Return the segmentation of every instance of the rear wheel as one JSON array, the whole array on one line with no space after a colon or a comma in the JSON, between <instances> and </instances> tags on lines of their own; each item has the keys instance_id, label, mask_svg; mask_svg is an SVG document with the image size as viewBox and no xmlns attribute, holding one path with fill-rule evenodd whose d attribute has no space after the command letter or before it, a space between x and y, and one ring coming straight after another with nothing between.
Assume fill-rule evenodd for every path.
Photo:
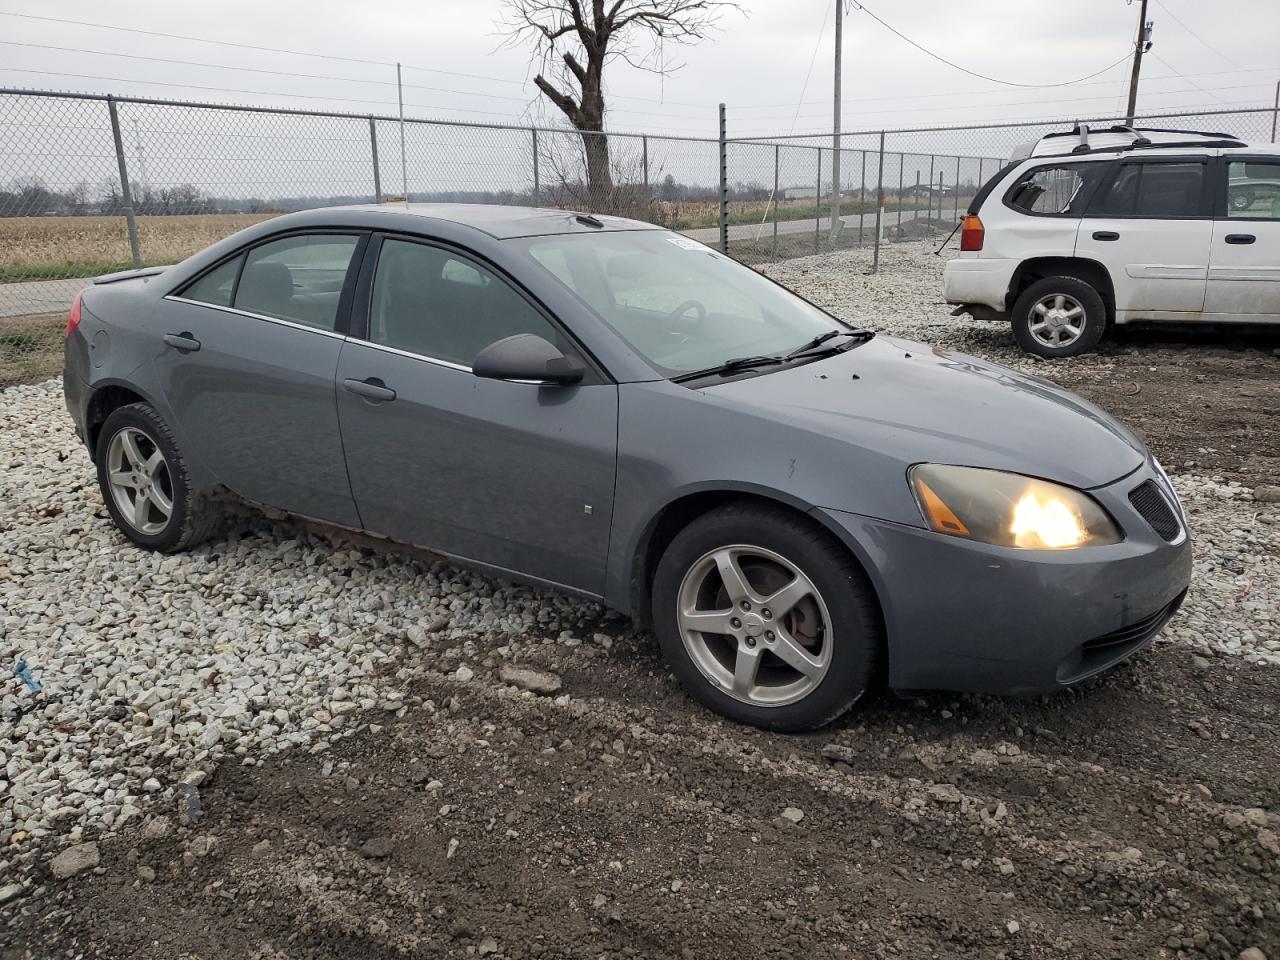
<instances>
[{"instance_id":1,"label":"rear wheel","mask_svg":"<svg viewBox=\"0 0 1280 960\"><path fill-rule=\"evenodd\" d=\"M179 551L203 541L212 533L220 516L215 506L192 490L186 465L166 424L149 404L137 403L118 408L108 416L99 433L95 458L101 492L110 515L119 529L140 547L165 552Z\"/></svg>"},{"instance_id":2,"label":"rear wheel","mask_svg":"<svg viewBox=\"0 0 1280 960\"><path fill-rule=\"evenodd\" d=\"M653 621L664 655L686 689L700 701L732 719L775 730L803 730L821 726L845 712L873 681L882 638L878 607L866 575L846 550L812 521L779 508L745 503L722 507L697 519L675 537L658 564L653 593Z\"/></svg>"},{"instance_id":3,"label":"rear wheel","mask_svg":"<svg viewBox=\"0 0 1280 960\"><path fill-rule=\"evenodd\" d=\"M1058 358L1074 356L1094 349L1104 333L1107 320L1106 306L1096 289L1086 282L1074 277L1056 276L1038 280L1025 289L1015 302L1011 316L1014 335L1021 347L1028 352L1046 358Z\"/></svg>"}]
</instances>

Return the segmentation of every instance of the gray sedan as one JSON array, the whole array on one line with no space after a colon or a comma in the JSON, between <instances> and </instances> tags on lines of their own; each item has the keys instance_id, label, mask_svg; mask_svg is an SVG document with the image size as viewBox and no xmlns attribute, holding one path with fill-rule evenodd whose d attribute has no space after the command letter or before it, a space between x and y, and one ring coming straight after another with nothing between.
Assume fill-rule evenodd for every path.
<instances>
[{"instance_id":1,"label":"gray sedan","mask_svg":"<svg viewBox=\"0 0 1280 960\"><path fill-rule=\"evenodd\" d=\"M1175 612L1189 584L1191 556L1185 519L1171 485L1140 440L1100 410L1049 383L984 361L852 328L766 278L701 244L644 223L548 210L445 205L325 209L276 218L234 235L174 267L102 277L75 304L68 324L64 392L77 429L95 460L106 506L122 533L141 547L167 552L191 547L217 530L219 491L310 518L420 546L497 573L589 596L650 624L670 665L689 691L715 711L778 730L808 729L836 718L880 677L896 690L1047 691L1076 682L1124 659L1148 642Z\"/></svg>"}]
</instances>

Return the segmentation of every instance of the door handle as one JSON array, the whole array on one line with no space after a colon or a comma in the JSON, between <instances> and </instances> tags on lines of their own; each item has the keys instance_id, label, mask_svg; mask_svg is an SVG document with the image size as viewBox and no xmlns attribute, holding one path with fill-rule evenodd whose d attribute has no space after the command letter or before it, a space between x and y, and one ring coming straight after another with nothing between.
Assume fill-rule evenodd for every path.
<instances>
[{"instance_id":1,"label":"door handle","mask_svg":"<svg viewBox=\"0 0 1280 960\"><path fill-rule=\"evenodd\" d=\"M368 378L361 380L346 377L343 382L344 389L352 393L373 401L386 402L395 400L397 395L393 389L387 387L384 382L377 378Z\"/></svg>"},{"instance_id":2,"label":"door handle","mask_svg":"<svg viewBox=\"0 0 1280 960\"><path fill-rule=\"evenodd\" d=\"M1092 239L1099 241L1115 241L1119 239L1119 233L1114 231L1096 231L1092 233Z\"/></svg>"},{"instance_id":3,"label":"door handle","mask_svg":"<svg viewBox=\"0 0 1280 960\"><path fill-rule=\"evenodd\" d=\"M167 345L182 351L193 352L200 350L201 346L200 341L194 338L190 332L186 331L179 334L167 334L163 336L163 342Z\"/></svg>"},{"instance_id":4,"label":"door handle","mask_svg":"<svg viewBox=\"0 0 1280 960\"><path fill-rule=\"evenodd\" d=\"M1229 234L1224 237L1226 243L1231 244L1240 244L1245 245L1254 243L1256 240L1256 236L1251 234Z\"/></svg>"}]
</instances>

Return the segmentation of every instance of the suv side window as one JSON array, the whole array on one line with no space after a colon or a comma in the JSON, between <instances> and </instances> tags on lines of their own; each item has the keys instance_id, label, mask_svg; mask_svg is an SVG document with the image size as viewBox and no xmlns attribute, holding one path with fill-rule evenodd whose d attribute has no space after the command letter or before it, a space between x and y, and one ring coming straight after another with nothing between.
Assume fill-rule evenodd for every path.
<instances>
[{"instance_id":1,"label":"suv side window","mask_svg":"<svg viewBox=\"0 0 1280 960\"><path fill-rule=\"evenodd\" d=\"M334 331L339 301L350 262L358 243L358 236L316 234L287 237L249 249L236 287L233 307L240 310L284 320L327 331Z\"/></svg>"},{"instance_id":2,"label":"suv side window","mask_svg":"<svg viewBox=\"0 0 1280 960\"><path fill-rule=\"evenodd\" d=\"M1280 219L1280 161L1233 161L1228 162L1227 218Z\"/></svg>"},{"instance_id":3,"label":"suv side window","mask_svg":"<svg viewBox=\"0 0 1280 960\"><path fill-rule=\"evenodd\" d=\"M557 344L558 332L524 297L488 268L453 251L426 244L387 238L382 243L373 282L369 324L369 341L429 358L470 367L478 352L498 340L521 333L531 333Z\"/></svg>"},{"instance_id":4,"label":"suv side window","mask_svg":"<svg viewBox=\"0 0 1280 960\"><path fill-rule=\"evenodd\" d=\"M1112 182L1100 192L1090 211L1094 215L1106 217L1130 217L1163 219L1176 218L1192 219L1203 215L1202 197L1205 178L1205 164L1201 162L1147 162L1123 162L1118 168Z\"/></svg>"},{"instance_id":5,"label":"suv side window","mask_svg":"<svg viewBox=\"0 0 1280 960\"><path fill-rule=\"evenodd\" d=\"M1005 204L1020 211L1045 216L1080 216L1081 205L1087 198L1092 186L1106 169L1106 164L1093 162L1056 164L1034 167L1024 172L1005 195Z\"/></svg>"}]
</instances>

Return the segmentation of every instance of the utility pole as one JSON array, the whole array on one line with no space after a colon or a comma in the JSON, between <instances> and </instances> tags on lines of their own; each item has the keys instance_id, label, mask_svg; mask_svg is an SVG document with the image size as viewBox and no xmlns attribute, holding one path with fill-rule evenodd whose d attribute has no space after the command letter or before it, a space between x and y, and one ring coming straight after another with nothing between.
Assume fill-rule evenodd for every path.
<instances>
[{"instance_id":1,"label":"utility pole","mask_svg":"<svg viewBox=\"0 0 1280 960\"><path fill-rule=\"evenodd\" d=\"M1276 88L1275 103L1275 107L1273 111L1273 119L1271 141L1276 143L1277 125L1277 118L1280 117L1280 81L1277 81Z\"/></svg>"},{"instance_id":2,"label":"utility pole","mask_svg":"<svg viewBox=\"0 0 1280 960\"><path fill-rule=\"evenodd\" d=\"M1127 125L1132 126L1135 118L1138 87L1143 54L1151 48L1151 36L1152 24L1147 18L1148 0L1140 0L1140 12L1136 37L1129 91L1126 121Z\"/></svg>"},{"instance_id":3,"label":"utility pole","mask_svg":"<svg viewBox=\"0 0 1280 960\"><path fill-rule=\"evenodd\" d=\"M833 243L837 240L843 223L840 218L840 195L841 125L841 71L843 10L844 0L836 0L834 52L834 90L832 171L833 185L831 215L831 239Z\"/></svg>"}]
</instances>

